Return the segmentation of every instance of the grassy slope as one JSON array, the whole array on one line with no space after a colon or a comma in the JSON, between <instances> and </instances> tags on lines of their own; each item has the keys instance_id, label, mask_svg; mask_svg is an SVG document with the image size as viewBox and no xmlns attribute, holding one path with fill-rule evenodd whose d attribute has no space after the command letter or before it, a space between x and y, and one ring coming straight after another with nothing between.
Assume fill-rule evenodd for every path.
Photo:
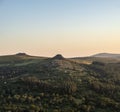
<instances>
[{"instance_id":1,"label":"grassy slope","mask_svg":"<svg viewBox=\"0 0 120 112\"><path fill-rule=\"evenodd\" d=\"M20 66L29 64L34 63L36 63L47 58L43 57L39 57L26 55L22 56L14 55L8 55L6 56L0 56L0 66L4 66L13 65Z\"/></svg>"},{"instance_id":2,"label":"grassy slope","mask_svg":"<svg viewBox=\"0 0 120 112\"><path fill-rule=\"evenodd\" d=\"M77 62L86 64L90 64L94 61L96 61L106 63L115 63L120 62L120 58L109 58L95 57L83 57L79 58L80 57L76 58L73 58L71 59Z\"/></svg>"}]
</instances>

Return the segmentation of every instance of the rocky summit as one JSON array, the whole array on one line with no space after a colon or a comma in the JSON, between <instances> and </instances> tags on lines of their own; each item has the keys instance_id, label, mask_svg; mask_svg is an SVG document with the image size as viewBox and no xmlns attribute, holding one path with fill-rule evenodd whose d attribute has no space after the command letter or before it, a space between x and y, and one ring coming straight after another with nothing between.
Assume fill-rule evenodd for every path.
<instances>
[{"instance_id":1,"label":"rocky summit","mask_svg":"<svg viewBox=\"0 0 120 112\"><path fill-rule=\"evenodd\" d=\"M57 55L53 57L53 59L57 59L60 60L65 59L61 54L57 54Z\"/></svg>"}]
</instances>

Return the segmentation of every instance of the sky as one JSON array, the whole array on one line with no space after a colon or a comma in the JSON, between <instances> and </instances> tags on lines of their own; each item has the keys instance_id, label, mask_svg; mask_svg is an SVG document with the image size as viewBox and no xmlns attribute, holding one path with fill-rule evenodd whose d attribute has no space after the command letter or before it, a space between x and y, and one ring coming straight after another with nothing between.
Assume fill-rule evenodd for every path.
<instances>
[{"instance_id":1,"label":"sky","mask_svg":"<svg viewBox=\"0 0 120 112\"><path fill-rule=\"evenodd\" d=\"M14 54L20 52L24 52L31 55L42 56L53 56L57 54L61 54L66 57L71 57L88 56L94 54L103 52L114 53L120 53L120 0L0 0L0 55Z\"/></svg>"}]
</instances>

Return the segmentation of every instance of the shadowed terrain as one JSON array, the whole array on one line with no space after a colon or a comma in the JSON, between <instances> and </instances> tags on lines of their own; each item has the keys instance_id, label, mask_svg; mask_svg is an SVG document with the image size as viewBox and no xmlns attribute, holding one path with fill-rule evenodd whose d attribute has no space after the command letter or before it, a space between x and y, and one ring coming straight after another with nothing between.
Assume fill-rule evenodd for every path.
<instances>
[{"instance_id":1,"label":"shadowed terrain","mask_svg":"<svg viewBox=\"0 0 120 112\"><path fill-rule=\"evenodd\" d=\"M97 56L70 58L66 58L59 54L51 58L49 57L41 57L31 56L24 53L17 53L19 54L4 56L0 56L0 100L0 109L3 112L9 111L10 112L49 112L109 112L119 112L120 108L120 62L118 57L101 57Z\"/></svg>"}]
</instances>

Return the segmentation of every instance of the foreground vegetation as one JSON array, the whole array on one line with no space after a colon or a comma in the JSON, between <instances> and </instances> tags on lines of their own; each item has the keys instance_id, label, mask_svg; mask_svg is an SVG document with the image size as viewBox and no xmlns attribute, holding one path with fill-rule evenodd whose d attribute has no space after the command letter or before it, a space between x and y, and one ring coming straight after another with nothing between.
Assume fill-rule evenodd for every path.
<instances>
[{"instance_id":1,"label":"foreground vegetation","mask_svg":"<svg viewBox=\"0 0 120 112\"><path fill-rule=\"evenodd\" d=\"M46 58L38 58L26 56L17 56L16 60L9 62L9 58L5 63L2 56L2 61L0 64L0 112L8 112L6 111L13 112L119 112L120 110L120 63L117 62L113 63L106 63L95 61L91 61L91 64L80 63L72 59L68 59L60 58L61 59L53 58L52 59Z\"/></svg>"}]
</instances>

